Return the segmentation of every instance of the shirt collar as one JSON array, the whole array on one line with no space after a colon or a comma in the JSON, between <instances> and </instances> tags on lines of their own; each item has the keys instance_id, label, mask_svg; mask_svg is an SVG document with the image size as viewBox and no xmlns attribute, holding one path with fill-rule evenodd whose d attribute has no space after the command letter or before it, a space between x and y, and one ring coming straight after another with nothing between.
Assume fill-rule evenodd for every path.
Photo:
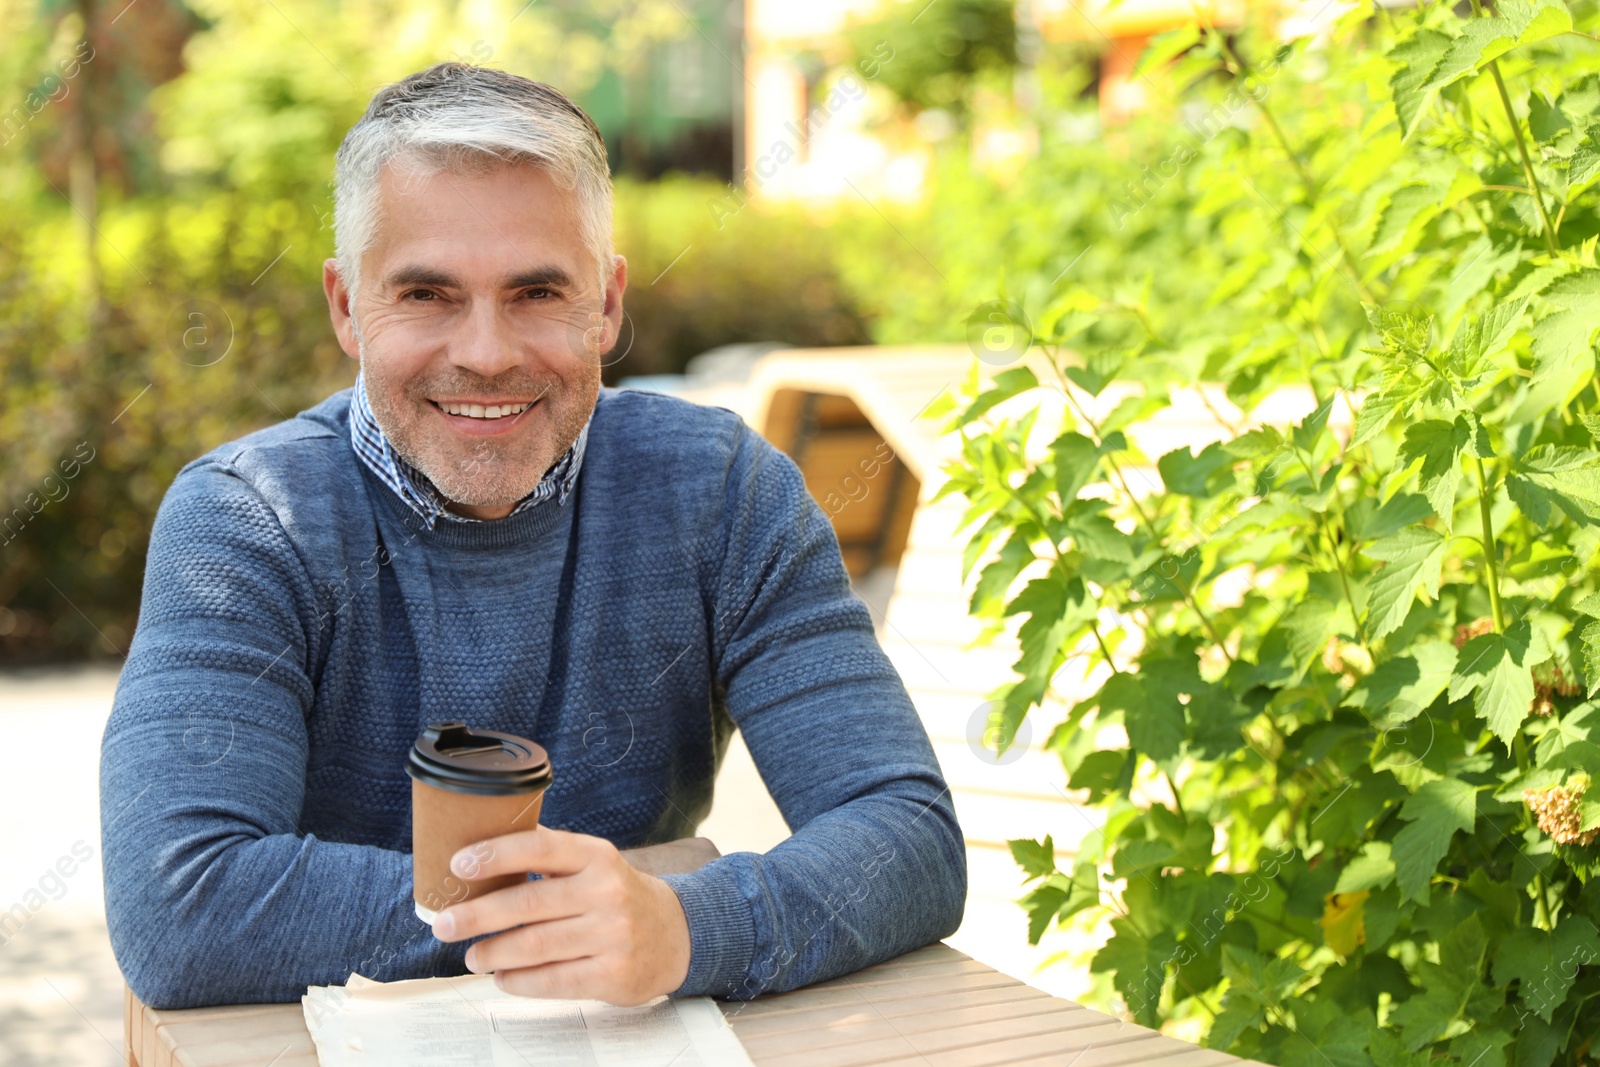
<instances>
[{"instance_id":1,"label":"shirt collar","mask_svg":"<svg viewBox=\"0 0 1600 1067\"><path fill-rule=\"evenodd\" d=\"M376 420L369 403L363 373L358 373L350 405L351 442L355 452L366 466L432 528L440 517L457 522L478 522L483 521L452 512L445 507L445 499L427 477L400 457L393 449ZM546 473L531 493L516 504L510 514L514 515L553 498L560 504L564 504L575 485L581 465L593 412L575 442Z\"/></svg>"}]
</instances>

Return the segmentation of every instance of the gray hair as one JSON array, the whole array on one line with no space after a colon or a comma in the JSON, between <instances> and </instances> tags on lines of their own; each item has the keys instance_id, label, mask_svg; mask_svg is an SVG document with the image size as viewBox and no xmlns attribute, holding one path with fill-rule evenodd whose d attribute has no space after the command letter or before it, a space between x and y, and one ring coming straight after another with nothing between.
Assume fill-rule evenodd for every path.
<instances>
[{"instance_id":1,"label":"gray hair","mask_svg":"<svg viewBox=\"0 0 1600 1067\"><path fill-rule=\"evenodd\" d=\"M353 300L360 285L360 259L372 245L380 214L377 178L383 166L392 162L419 173L480 173L495 161L535 164L545 169L560 187L576 192L579 230L594 259L602 299L612 263L612 189L604 140L591 118L569 98L551 86L499 70L448 61L413 74L378 91L361 119L349 130L335 156L335 253L340 274Z\"/></svg>"}]
</instances>

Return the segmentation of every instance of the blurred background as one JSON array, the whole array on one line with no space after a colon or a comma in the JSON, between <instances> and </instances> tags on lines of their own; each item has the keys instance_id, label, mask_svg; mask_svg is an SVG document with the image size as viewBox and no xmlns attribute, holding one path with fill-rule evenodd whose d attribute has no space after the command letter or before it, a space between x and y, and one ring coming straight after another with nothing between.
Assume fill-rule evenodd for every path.
<instances>
[{"instance_id":1,"label":"blurred background","mask_svg":"<svg viewBox=\"0 0 1600 1067\"><path fill-rule=\"evenodd\" d=\"M356 367L336 346L320 287L320 263L332 253L332 155L376 88L444 59L495 66L554 84L581 102L605 134L615 175L617 249L629 259L628 328L606 381L700 396L746 380L756 359L780 350L847 347L849 361L872 361L876 351L946 345L968 363L972 313L998 293L1025 302L1071 280L1158 287L1176 308L1193 303L1203 269L1187 261L1204 181L1184 181L1160 213L1139 210L1165 183L1151 174L1181 130L1208 140L1249 117L1221 105L1231 81L1209 61L1182 78L1151 81L1139 64L1150 48L1180 62L1197 16L1232 32L1249 16L1267 40L1315 39L1341 7L1230 0L531 0L0 0L8 40L0 55L0 238L0 723L23 767L0 784L0 1062L120 1063L122 988L104 939L95 784L100 730L135 625L150 521L178 468L219 443L291 416L352 383ZM784 832L773 811L734 818L722 808L707 831L725 847ZM1008 936L1024 949L1025 915L1007 904ZM730 760L727 776L760 790L747 761ZM81 840L94 857L52 876ZM1002 843L995 857L1012 885L1020 881ZM870 562L851 569L870 594ZM893 507L874 514L878 528L896 521ZM1294 77L1318 77L1314 55Z\"/></svg>"},{"instance_id":2,"label":"blurred background","mask_svg":"<svg viewBox=\"0 0 1600 1067\"><path fill-rule=\"evenodd\" d=\"M1069 0L811 0L600 0L594 3L420 0L141 0L3 1L9 39L0 68L0 346L6 399L0 414L0 518L8 517L0 559L0 664L117 659L133 632L149 520L178 467L218 443L287 417L352 382L355 366L336 347L320 288L320 262L332 253L331 161L339 142L379 86L444 59L489 64L552 83L582 102L605 133L615 172L617 248L631 261L624 352L607 370L608 380L683 373L695 356L728 344L830 345L962 341L969 311L993 295L1003 267L1015 290L1073 271L1104 276L1115 259L1108 242L1074 262L1099 236L1124 229L1114 203L1184 115L1164 110L1144 125L1124 121L1146 105L1152 86L1133 69L1149 38L1195 17L1189 0L1106 0L1091 10ZM1286 34L1315 28L1293 8L1273 15ZM74 477L44 482L75 456Z\"/></svg>"}]
</instances>

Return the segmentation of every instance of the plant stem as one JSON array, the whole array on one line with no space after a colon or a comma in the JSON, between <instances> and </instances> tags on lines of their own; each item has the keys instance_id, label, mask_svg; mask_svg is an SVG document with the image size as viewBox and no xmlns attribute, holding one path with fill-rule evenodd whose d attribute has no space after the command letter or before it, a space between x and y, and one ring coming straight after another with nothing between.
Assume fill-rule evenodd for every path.
<instances>
[{"instance_id":1,"label":"plant stem","mask_svg":"<svg viewBox=\"0 0 1600 1067\"><path fill-rule=\"evenodd\" d=\"M1553 255L1560 255L1560 249L1555 231L1545 205L1542 189L1535 174L1520 124L1496 60L1491 60L1488 65L1509 124L1512 130L1527 184L1535 201L1543 227L1543 234L1548 251ZM1482 16L1483 12L1481 0L1471 0L1475 15Z\"/></svg>"},{"instance_id":2,"label":"plant stem","mask_svg":"<svg viewBox=\"0 0 1600 1067\"><path fill-rule=\"evenodd\" d=\"M1481 458L1474 457L1479 479L1479 500L1483 539L1482 545L1486 563L1486 572L1493 622L1497 633L1505 633L1504 617L1498 584L1498 574L1497 551L1492 528L1491 499L1487 476Z\"/></svg>"},{"instance_id":3,"label":"plant stem","mask_svg":"<svg viewBox=\"0 0 1600 1067\"><path fill-rule=\"evenodd\" d=\"M1113 662L1111 653L1102 636L1095 621L1091 621L1089 625L1104 658L1114 675L1122 673Z\"/></svg>"},{"instance_id":4,"label":"plant stem","mask_svg":"<svg viewBox=\"0 0 1600 1067\"><path fill-rule=\"evenodd\" d=\"M1358 639L1364 647L1367 643L1364 626L1360 620L1358 608L1351 592L1346 566L1339 553L1337 543L1329 529L1326 520L1318 516L1317 527L1327 543L1335 565L1345 597L1351 608L1353 617L1356 622ZM1294 446L1293 451L1313 483L1317 484L1317 477L1309 458L1298 446ZM1339 492L1336 473L1334 479L1333 494L1338 503L1341 528L1346 526L1342 496Z\"/></svg>"}]
</instances>

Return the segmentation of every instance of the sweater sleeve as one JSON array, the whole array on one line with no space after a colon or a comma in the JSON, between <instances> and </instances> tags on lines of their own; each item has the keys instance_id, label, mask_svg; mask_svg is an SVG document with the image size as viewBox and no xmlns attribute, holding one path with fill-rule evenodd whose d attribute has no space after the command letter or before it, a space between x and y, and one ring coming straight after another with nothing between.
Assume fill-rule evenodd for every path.
<instances>
[{"instance_id":1,"label":"sweater sleeve","mask_svg":"<svg viewBox=\"0 0 1600 1067\"><path fill-rule=\"evenodd\" d=\"M441 944L412 912L410 854L320 839L297 833L308 754L306 718L313 700L312 665L329 619L318 611L317 593L278 516L249 483L215 461L202 461L180 473L161 505L152 532L139 622L104 735L100 771L107 925L115 956L134 994L157 1009L298 1000L310 984L342 984L353 970L382 981L464 972L465 943Z\"/></svg>"},{"instance_id":2,"label":"sweater sleeve","mask_svg":"<svg viewBox=\"0 0 1600 1067\"><path fill-rule=\"evenodd\" d=\"M708 994L743 999L826 980L914 949L952 933L961 922L967 887L964 840L930 741L898 675L877 642L869 612L850 586L832 526L808 492L794 463L753 432L745 431L732 463L723 528L727 538L715 587L712 640L716 677L728 708L793 835L767 853L731 853L692 873L668 876L690 920L691 960L688 976L675 995Z\"/></svg>"}]
</instances>

